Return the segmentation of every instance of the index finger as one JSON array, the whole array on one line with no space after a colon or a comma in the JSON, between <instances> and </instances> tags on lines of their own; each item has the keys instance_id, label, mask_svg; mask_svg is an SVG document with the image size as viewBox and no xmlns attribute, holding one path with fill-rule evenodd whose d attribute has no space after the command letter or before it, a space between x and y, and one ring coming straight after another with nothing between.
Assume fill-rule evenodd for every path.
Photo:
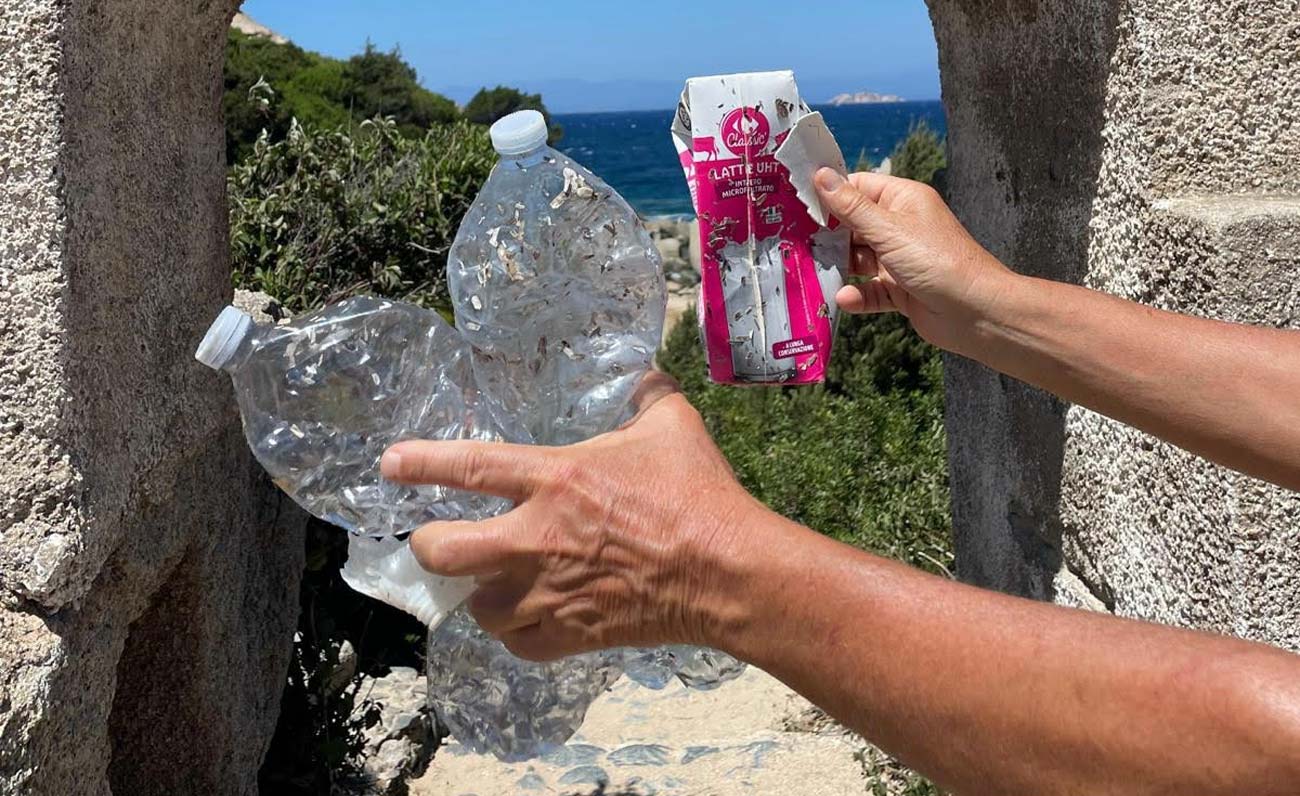
<instances>
[{"instance_id":1,"label":"index finger","mask_svg":"<svg viewBox=\"0 0 1300 796\"><path fill-rule=\"evenodd\" d=\"M381 472L384 478L402 484L436 484L510 499L518 503L527 498L538 485L554 452L544 447L468 440L444 441L405 441L390 447L381 458Z\"/></svg>"}]
</instances>

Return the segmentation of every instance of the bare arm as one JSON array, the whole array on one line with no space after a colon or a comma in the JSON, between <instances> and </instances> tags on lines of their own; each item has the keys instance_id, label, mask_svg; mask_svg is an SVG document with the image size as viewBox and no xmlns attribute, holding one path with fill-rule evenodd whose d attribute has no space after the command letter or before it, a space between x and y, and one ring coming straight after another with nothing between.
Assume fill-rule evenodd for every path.
<instances>
[{"instance_id":1,"label":"bare arm","mask_svg":"<svg viewBox=\"0 0 1300 796\"><path fill-rule=\"evenodd\" d=\"M575 446L554 449L473 443L402 443L384 459L385 475L402 482L432 482L495 493L517 501L515 511L482 523L436 523L417 532L411 544L422 565L445 575L478 575L483 584L469 604L479 623L524 658L547 659L599 647L694 643L718 647L760 665L873 741L957 793L1293 794L1300 779L1300 657L1242 641L1139 623L999 595L930 576L845 546L774 515L743 492L685 398L656 378L639 419L624 429Z\"/></svg>"},{"instance_id":2,"label":"bare arm","mask_svg":"<svg viewBox=\"0 0 1300 796\"><path fill-rule=\"evenodd\" d=\"M870 281L841 291L840 304L850 312L902 311L925 339L1067 399L1134 426L1219 463L1294 489L1300 489L1300 332L1233 324L1165 312L1084 288L1014 274L973 241L932 190L918 183L874 174L854 174L848 182L826 170L818 175L824 203L854 229L856 271Z\"/></svg>"},{"instance_id":3,"label":"bare arm","mask_svg":"<svg viewBox=\"0 0 1300 796\"><path fill-rule=\"evenodd\" d=\"M1300 781L1300 658L1261 645L1038 604L945 581L841 545L771 514L743 492L687 402L659 379L650 379L638 419L623 430L568 448L552 449L468 443L403 443L384 458L385 475L408 483L438 483L497 494L517 501L514 512L480 523L433 524L415 533L411 546L432 572L482 578L469 607L481 624L523 657L546 659L598 647L686 642L718 646L764 667L876 743L958 793L1294 794ZM854 183L824 186L823 201L855 230L855 269L868 280L836 297L847 311L901 311L926 339L1151 431L1219 461L1294 486L1300 481L1300 423L1296 422L1297 351L1293 334L1170 316L1086 290L1016 277L974 242L931 190L902 180L855 174Z\"/></svg>"},{"instance_id":4,"label":"bare arm","mask_svg":"<svg viewBox=\"0 0 1300 796\"><path fill-rule=\"evenodd\" d=\"M1293 489L1300 489L1300 332L1226 323L1161 311L1084 288L1038 279L1012 278L986 318L980 322L969 355L991 367L1145 431L1223 465Z\"/></svg>"},{"instance_id":5,"label":"bare arm","mask_svg":"<svg viewBox=\"0 0 1300 796\"><path fill-rule=\"evenodd\" d=\"M1294 794L1300 782L1300 657L1233 639L1173 629L1004 596L938 578L846 547L790 526L774 534L782 541L760 548L782 554L745 562L737 577L745 585L725 593L744 596L752 612L737 611L745 619L709 638L769 671L851 727L957 794Z\"/></svg>"}]
</instances>

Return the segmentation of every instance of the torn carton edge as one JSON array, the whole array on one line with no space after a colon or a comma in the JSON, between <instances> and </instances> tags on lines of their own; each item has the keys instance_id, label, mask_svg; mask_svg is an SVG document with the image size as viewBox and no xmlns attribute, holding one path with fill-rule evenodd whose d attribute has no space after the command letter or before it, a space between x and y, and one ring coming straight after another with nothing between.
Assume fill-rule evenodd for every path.
<instances>
[{"instance_id":1,"label":"torn carton edge","mask_svg":"<svg viewBox=\"0 0 1300 796\"><path fill-rule=\"evenodd\" d=\"M790 181L798 197L814 220L824 228L830 225L830 214L822 205L814 185L814 177L817 171L824 167L829 167L847 177L847 167L842 152L820 112L812 112L797 120L786 138L776 150L773 157L788 170Z\"/></svg>"},{"instance_id":2,"label":"torn carton edge","mask_svg":"<svg viewBox=\"0 0 1300 796\"><path fill-rule=\"evenodd\" d=\"M821 204L814 183L814 177L819 168L830 167L847 178L848 170L842 151L820 112L805 112L794 123L785 139L774 152L774 158L787 169L790 181L798 198L807 209L812 219L824 227L829 227L831 215ZM671 129L677 151L681 155L692 152L693 146L688 90L684 89L681 94ZM698 216L694 176L688 173L688 185L692 194L692 204ZM686 160L683 165L688 169L694 168L693 161ZM808 107L801 102L798 109L806 111Z\"/></svg>"}]
</instances>

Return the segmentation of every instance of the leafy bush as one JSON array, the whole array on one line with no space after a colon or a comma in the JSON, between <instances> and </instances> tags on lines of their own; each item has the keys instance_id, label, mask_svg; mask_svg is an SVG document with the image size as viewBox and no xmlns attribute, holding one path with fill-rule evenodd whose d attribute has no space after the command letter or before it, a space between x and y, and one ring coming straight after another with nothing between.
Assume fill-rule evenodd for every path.
<instances>
[{"instance_id":1,"label":"leafy bush","mask_svg":"<svg viewBox=\"0 0 1300 796\"><path fill-rule=\"evenodd\" d=\"M460 115L456 103L419 86L416 70L403 60L398 49L385 54L368 42L364 52L348 59L344 70L346 89L343 100L346 107L350 109L354 118L365 119L384 117L394 119L404 135L416 137L435 124L446 124L457 120Z\"/></svg>"},{"instance_id":2,"label":"leafy bush","mask_svg":"<svg viewBox=\"0 0 1300 796\"><path fill-rule=\"evenodd\" d=\"M948 573L951 561L941 369L937 352L922 343L897 316L848 317L841 320L826 384L817 386L745 389L708 383L705 356L698 339L693 309L671 333L658 361L663 368L678 379L746 488L775 511L830 536L935 572Z\"/></svg>"},{"instance_id":3,"label":"leafy bush","mask_svg":"<svg viewBox=\"0 0 1300 796\"><path fill-rule=\"evenodd\" d=\"M391 117L405 136L418 138L432 125L455 121L460 115L453 101L419 86L415 70L395 51L385 53L368 44L364 52L344 61L302 49L291 43L283 44L230 29L224 71L223 109L226 120L227 159L232 164L249 153L264 129L275 142L288 134L292 119L309 128L346 127L377 116Z\"/></svg>"},{"instance_id":4,"label":"leafy bush","mask_svg":"<svg viewBox=\"0 0 1300 796\"><path fill-rule=\"evenodd\" d=\"M945 142L922 120L910 126L908 136L896 146L890 156L892 175L928 183L934 183L938 172L946 167Z\"/></svg>"},{"instance_id":5,"label":"leafy bush","mask_svg":"<svg viewBox=\"0 0 1300 796\"><path fill-rule=\"evenodd\" d=\"M892 175L936 185L939 174L946 166L946 155L945 142L928 125L925 120L911 124L907 137L898 143L888 157ZM857 172L871 171L877 167L871 160L864 149L860 149L853 170Z\"/></svg>"},{"instance_id":6,"label":"leafy bush","mask_svg":"<svg viewBox=\"0 0 1300 796\"><path fill-rule=\"evenodd\" d=\"M232 253L236 286L267 293L295 313L360 293L372 293L445 308L444 274L447 253L461 220L496 159L484 129L464 122L436 126L420 139L405 139L395 121L380 119L361 123L355 130L317 131L294 123L285 139L273 143L267 135L259 139L250 155L233 167L229 177Z\"/></svg>"},{"instance_id":7,"label":"leafy bush","mask_svg":"<svg viewBox=\"0 0 1300 796\"><path fill-rule=\"evenodd\" d=\"M546 118L549 130L548 142L555 145L563 136L563 128L553 121L543 102L540 94L527 94L513 88L499 85L493 89L481 88L465 106L464 115L467 120L480 124L490 125L499 119L515 111L528 109L540 111Z\"/></svg>"}]
</instances>

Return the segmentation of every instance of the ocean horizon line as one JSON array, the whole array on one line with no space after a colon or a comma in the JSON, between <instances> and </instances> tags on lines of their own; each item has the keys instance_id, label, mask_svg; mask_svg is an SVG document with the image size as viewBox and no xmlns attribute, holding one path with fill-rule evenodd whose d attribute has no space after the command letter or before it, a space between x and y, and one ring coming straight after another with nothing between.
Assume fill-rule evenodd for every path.
<instances>
[{"instance_id":1,"label":"ocean horizon line","mask_svg":"<svg viewBox=\"0 0 1300 796\"><path fill-rule=\"evenodd\" d=\"M680 161L668 129L674 110L665 108L656 110L591 112L555 114L556 123L565 129L557 148L601 177L649 221L682 221L695 217ZM942 137L946 131L946 117L941 101L916 100L904 102L845 105L814 105L822 114L851 165L865 159L875 165L887 157L921 120Z\"/></svg>"},{"instance_id":2,"label":"ocean horizon line","mask_svg":"<svg viewBox=\"0 0 1300 796\"><path fill-rule=\"evenodd\" d=\"M609 115L627 113L671 113L675 110L675 106L671 107L621 109L615 110L571 111L549 111L551 117ZM895 102L851 103L839 105L834 105L828 102L816 103L809 103L810 107L815 108L833 107L837 108L875 106L891 106L926 103L941 103L941 97L931 99L906 99Z\"/></svg>"}]
</instances>

